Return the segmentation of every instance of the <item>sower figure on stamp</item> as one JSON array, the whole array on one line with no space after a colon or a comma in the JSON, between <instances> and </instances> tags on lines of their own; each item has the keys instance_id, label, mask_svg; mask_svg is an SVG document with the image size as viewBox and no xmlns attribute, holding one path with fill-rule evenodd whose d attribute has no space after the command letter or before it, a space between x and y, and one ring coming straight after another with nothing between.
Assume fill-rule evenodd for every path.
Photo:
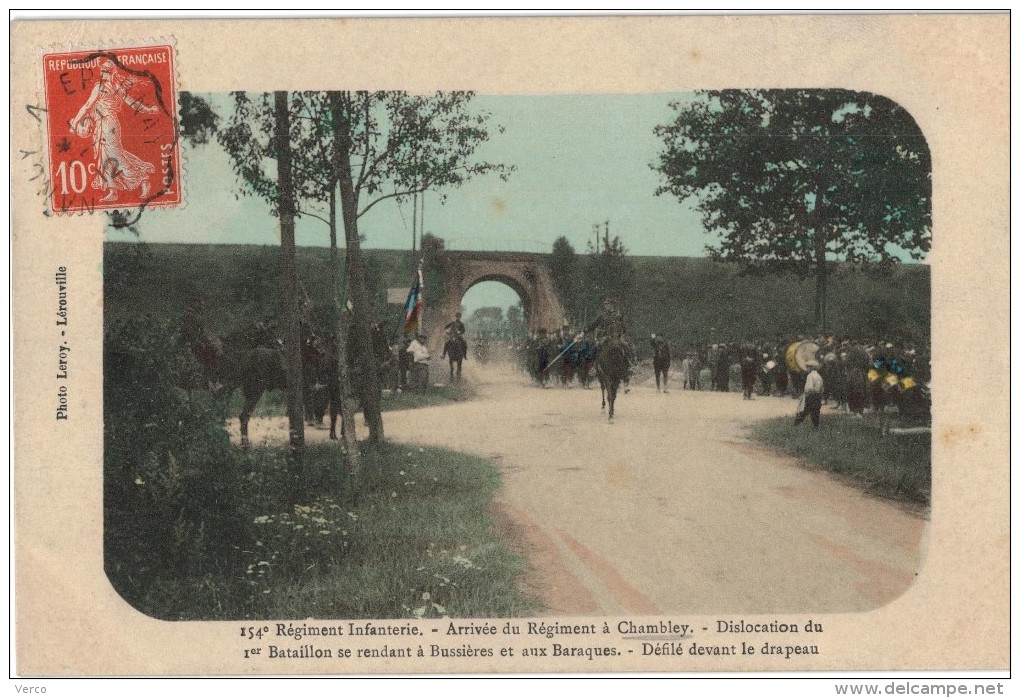
<instances>
[{"instance_id":1,"label":"sower figure on stamp","mask_svg":"<svg viewBox=\"0 0 1020 698\"><path fill-rule=\"evenodd\" d=\"M805 379L801 407L795 418L794 424L799 425L809 414L814 428L819 427L820 413L824 388L824 382L818 370L820 364L814 360L810 360L806 365L809 371Z\"/></svg>"},{"instance_id":2,"label":"sower figure on stamp","mask_svg":"<svg viewBox=\"0 0 1020 698\"><path fill-rule=\"evenodd\" d=\"M128 94L135 84L135 78L124 76L112 60L104 59L100 65L101 76L84 105L69 123L70 131L81 138L91 138L96 165L92 188L107 191L102 201L116 201L119 191L131 191L140 187L142 198L147 197L150 187L149 178L155 171L155 165L145 161L126 149L122 141L122 128L118 113L123 104L138 113L153 114L157 112L157 107L143 104Z\"/></svg>"}]
</instances>

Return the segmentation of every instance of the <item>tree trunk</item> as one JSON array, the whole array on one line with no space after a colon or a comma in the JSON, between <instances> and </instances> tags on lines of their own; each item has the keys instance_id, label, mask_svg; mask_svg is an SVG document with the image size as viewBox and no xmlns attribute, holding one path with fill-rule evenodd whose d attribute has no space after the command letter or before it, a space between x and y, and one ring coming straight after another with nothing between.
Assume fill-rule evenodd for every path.
<instances>
[{"instance_id":1,"label":"tree trunk","mask_svg":"<svg viewBox=\"0 0 1020 698\"><path fill-rule=\"evenodd\" d=\"M825 334L827 330L827 282L826 245L827 239L823 226L818 226L815 230L815 256L816 278L815 311L815 323L820 333Z\"/></svg>"},{"instance_id":2,"label":"tree trunk","mask_svg":"<svg viewBox=\"0 0 1020 698\"><path fill-rule=\"evenodd\" d=\"M332 90L329 94L330 107L334 128L334 160L340 192L341 206L347 250L349 287L354 316L352 320L354 341L354 351L363 368L363 379L360 386L359 394L369 433L369 441L373 443L383 442L384 437L383 424L381 412L381 385L378 373L378 362L374 352L370 330L370 309L364 265L362 261L357 223L358 196L353 184L350 154L353 145L350 122L344 104L345 96Z\"/></svg>"},{"instance_id":3,"label":"tree trunk","mask_svg":"<svg viewBox=\"0 0 1020 698\"><path fill-rule=\"evenodd\" d=\"M342 307L341 278L337 239L336 194L336 187L335 185L330 189L329 208L330 261L330 277L332 289L332 296L338 309Z\"/></svg>"},{"instance_id":4,"label":"tree trunk","mask_svg":"<svg viewBox=\"0 0 1020 698\"><path fill-rule=\"evenodd\" d=\"M827 331L827 281L828 271L826 261L827 238L826 211L827 207L824 196L824 187L816 178L814 206L809 218L813 225L814 259L816 282L815 305L815 323L817 331L824 335Z\"/></svg>"},{"instance_id":5,"label":"tree trunk","mask_svg":"<svg viewBox=\"0 0 1020 698\"><path fill-rule=\"evenodd\" d=\"M353 393L350 389L350 375L348 370L347 345L347 328L343 311L339 310L338 315L335 350L337 355L338 367L338 374L341 423L341 436L345 450L349 475L357 475L360 470L360 454L358 450L354 412L351 408Z\"/></svg>"},{"instance_id":6,"label":"tree trunk","mask_svg":"<svg viewBox=\"0 0 1020 698\"><path fill-rule=\"evenodd\" d=\"M344 319L344 294L341 294L341 278L337 243L336 188L335 185L330 191L329 212L330 241L331 283L333 291L335 342L334 349L337 357L339 410L341 417L341 437L346 453L347 470L350 475L357 475L360 470L360 455L357 445L356 428L351 402L354 393L350 390L350 379L347 356L347 324Z\"/></svg>"},{"instance_id":7,"label":"tree trunk","mask_svg":"<svg viewBox=\"0 0 1020 698\"><path fill-rule=\"evenodd\" d=\"M290 121L287 91L275 91L276 145L278 173L278 198L277 203L281 234L281 312L285 345L284 358L287 387L286 393L291 461L296 470L295 477L300 482L302 478L304 442L303 401L303 378L300 327L299 319L300 315L295 243L295 202L292 175L292 157L289 139Z\"/></svg>"}]
</instances>

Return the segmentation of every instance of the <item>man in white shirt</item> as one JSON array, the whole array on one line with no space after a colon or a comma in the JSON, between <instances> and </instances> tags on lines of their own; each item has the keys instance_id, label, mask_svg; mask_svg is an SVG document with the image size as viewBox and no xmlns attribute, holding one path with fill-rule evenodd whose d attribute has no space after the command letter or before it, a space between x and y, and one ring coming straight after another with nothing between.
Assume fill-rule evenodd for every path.
<instances>
[{"instance_id":1,"label":"man in white shirt","mask_svg":"<svg viewBox=\"0 0 1020 698\"><path fill-rule=\"evenodd\" d=\"M794 424L799 425L809 414L814 428L818 428L824 388L824 382L818 370L819 366L818 361L812 360L807 362L808 374L805 380L801 409L796 415Z\"/></svg>"},{"instance_id":2,"label":"man in white shirt","mask_svg":"<svg viewBox=\"0 0 1020 698\"><path fill-rule=\"evenodd\" d=\"M428 375L430 354L425 344L426 338L420 335L416 335L407 346L406 352L411 355L412 362L410 367L409 376L409 384L412 389L417 390L423 390L428 387L429 380Z\"/></svg>"},{"instance_id":3,"label":"man in white shirt","mask_svg":"<svg viewBox=\"0 0 1020 698\"><path fill-rule=\"evenodd\" d=\"M427 348L424 344L424 339L419 336L415 336L408 346L407 351L412 354L413 360L416 363L427 363L430 358L429 352Z\"/></svg>"}]
</instances>

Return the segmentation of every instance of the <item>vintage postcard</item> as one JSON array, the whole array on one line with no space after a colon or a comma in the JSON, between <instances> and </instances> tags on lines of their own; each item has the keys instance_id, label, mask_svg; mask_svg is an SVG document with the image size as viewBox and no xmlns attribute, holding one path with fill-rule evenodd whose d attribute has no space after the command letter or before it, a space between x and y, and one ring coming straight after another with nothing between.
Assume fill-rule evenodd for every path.
<instances>
[{"instance_id":1,"label":"vintage postcard","mask_svg":"<svg viewBox=\"0 0 1020 698\"><path fill-rule=\"evenodd\" d=\"M1009 666L1009 129L1008 14L940 15L14 22L12 26L11 103L16 668L19 676L715 672L1005 671Z\"/></svg>"}]
</instances>

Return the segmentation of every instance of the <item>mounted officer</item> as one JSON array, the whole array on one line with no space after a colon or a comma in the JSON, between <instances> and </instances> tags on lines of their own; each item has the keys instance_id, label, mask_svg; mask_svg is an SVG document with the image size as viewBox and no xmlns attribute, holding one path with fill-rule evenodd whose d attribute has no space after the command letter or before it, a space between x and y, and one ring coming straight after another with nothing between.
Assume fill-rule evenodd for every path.
<instances>
[{"instance_id":1,"label":"mounted officer","mask_svg":"<svg viewBox=\"0 0 1020 698\"><path fill-rule=\"evenodd\" d=\"M459 341L462 347L464 360L466 360L468 355L468 346L464 336L466 332L465 324L461 320L462 312L456 312L455 319L445 325L445 333L448 338L455 341Z\"/></svg>"},{"instance_id":2,"label":"mounted officer","mask_svg":"<svg viewBox=\"0 0 1020 698\"><path fill-rule=\"evenodd\" d=\"M580 336L580 339L592 332L602 332L607 339L620 342L624 349L624 355L627 363L626 374L623 380L625 387L625 392L629 391L629 383L631 372L631 367L634 362L634 352L633 348L626 339L626 328L619 302L616 298L610 296L604 299L600 313L583 331Z\"/></svg>"},{"instance_id":3,"label":"mounted officer","mask_svg":"<svg viewBox=\"0 0 1020 698\"><path fill-rule=\"evenodd\" d=\"M582 331L586 335L598 329L608 337L619 340L626 332L626 328L618 301L612 297L606 297L603 301L599 315Z\"/></svg>"},{"instance_id":4,"label":"mounted officer","mask_svg":"<svg viewBox=\"0 0 1020 698\"><path fill-rule=\"evenodd\" d=\"M461 337L466 333L466 328L461 319L463 313L457 312L454 319L445 326L445 330L449 331L452 335L461 336Z\"/></svg>"}]
</instances>

